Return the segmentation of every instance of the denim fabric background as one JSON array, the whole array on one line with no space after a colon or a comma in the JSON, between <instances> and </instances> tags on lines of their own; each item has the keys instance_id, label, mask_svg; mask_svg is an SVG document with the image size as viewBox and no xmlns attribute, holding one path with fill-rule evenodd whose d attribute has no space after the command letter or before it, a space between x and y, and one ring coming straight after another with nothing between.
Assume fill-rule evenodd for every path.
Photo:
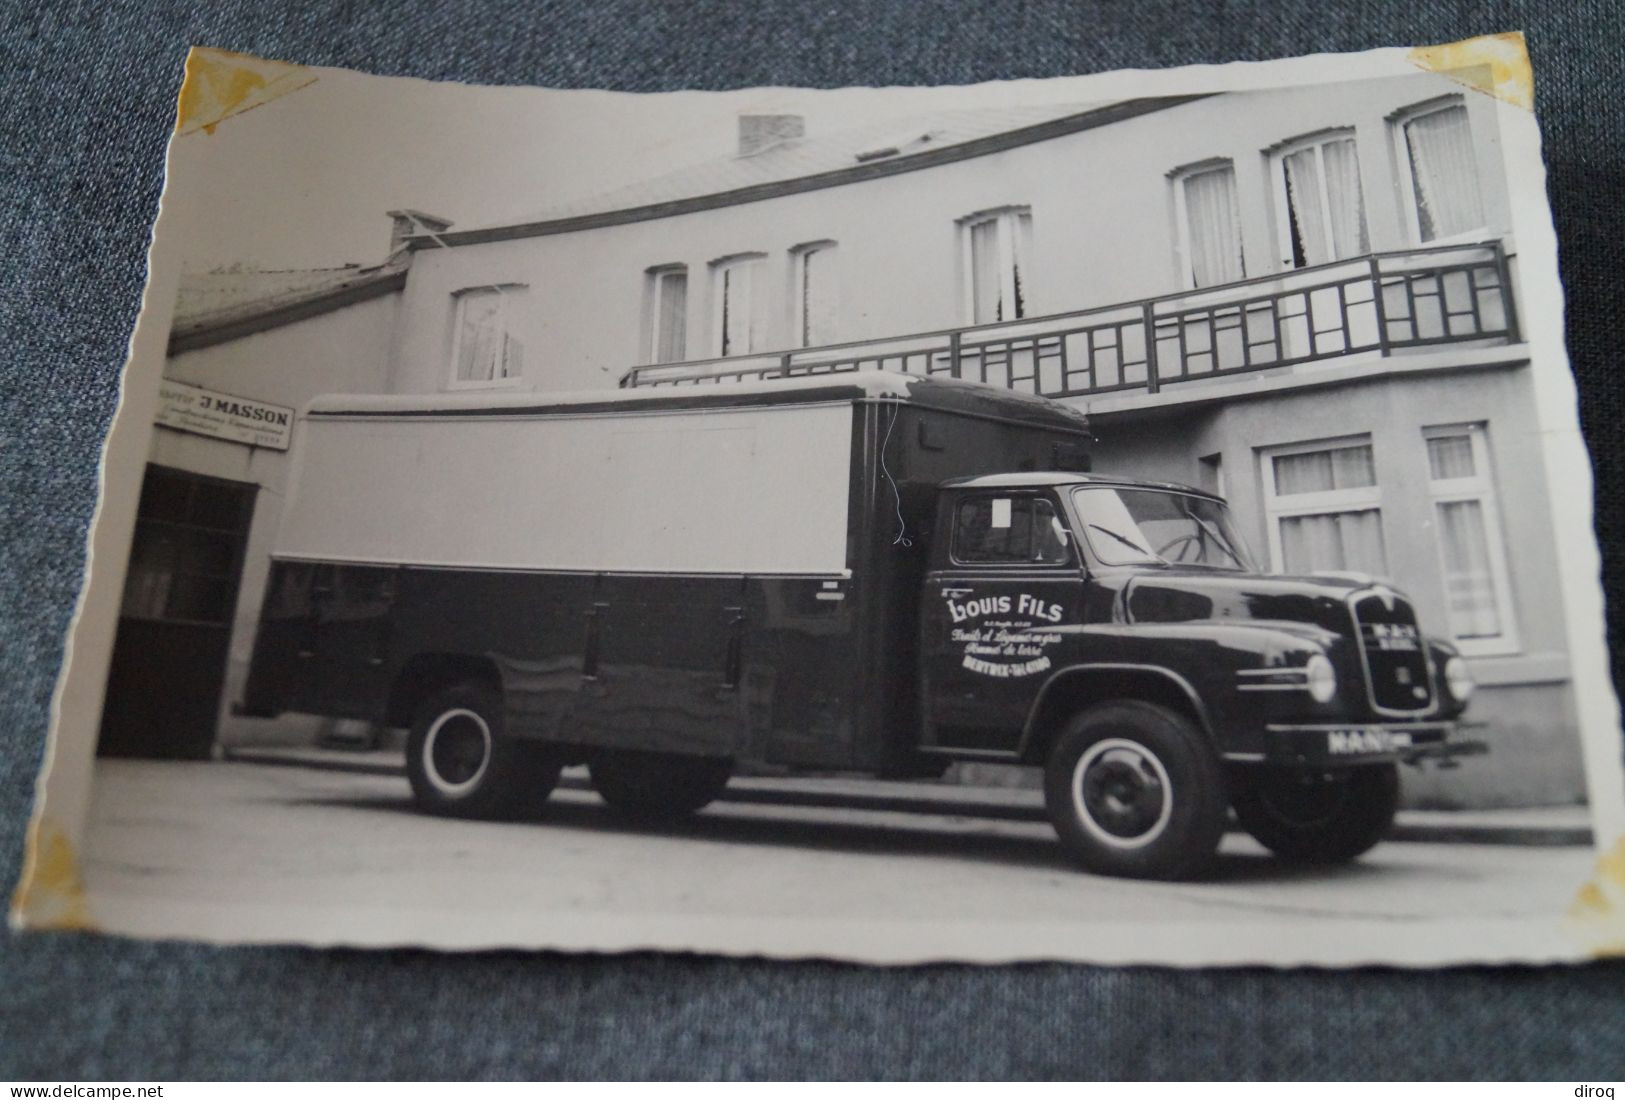
<instances>
[{"instance_id":1,"label":"denim fabric background","mask_svg":"<svg viewBox=\"0 0 1625 1100\"><path fill-rule=\"evenodd\" d=\"M13 884L55 677L82 568L97 462L144 277L144 257L185 48L192 42L315 64L440 79L647 91L738 86L944 83L1408 45L1521 27L1529 34L1569 306L1568 334L1598 476L1598 526L1609 562L1613 633L1624 623L1625 443L1621 441L1620 273L1625 267L1625 10L1609 0L1483 4L1414 0L1285 3L1179 0L938 3L527 3L521 0L330 3L0 0L0 401L0 884ZM1625 967L1425 973L1112 970L1060 965L888 970L673 956L437 955L155 945L67 935L8 938L0 952L0 1078L388 1077L1389 1077L1543 1077L1579 1081L1625 1077Z\"/></svg>"}]
</instances>

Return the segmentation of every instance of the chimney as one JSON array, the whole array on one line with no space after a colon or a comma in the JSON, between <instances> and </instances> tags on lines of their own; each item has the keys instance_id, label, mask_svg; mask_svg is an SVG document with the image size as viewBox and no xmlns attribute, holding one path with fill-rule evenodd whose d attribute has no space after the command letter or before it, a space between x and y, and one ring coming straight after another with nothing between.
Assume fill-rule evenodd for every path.
<instances>
[{"instance_id":1,"label":"chimney","mask_svg":"<svg viewBox=\"0 0 1625 1100\"><path fill-rule=\"evenodd\" d=\"M749 156L786 141L802 138L805 134L805 124L803 116L791 114L741 114L738 118L738 156Z\"/></svg>"},{"instance_id":2,"label":"chimney","mask_svg":"<svg viewBox=\"0 0 1625 1100\"><path fill-rule=\"evenodd\" d=\"M408 236L442 232L452 225L452 221L411 209L388 210L387 215L392 220L389 250L389 256L394 257L403 250Z\"/></svg>"}]
</instances>

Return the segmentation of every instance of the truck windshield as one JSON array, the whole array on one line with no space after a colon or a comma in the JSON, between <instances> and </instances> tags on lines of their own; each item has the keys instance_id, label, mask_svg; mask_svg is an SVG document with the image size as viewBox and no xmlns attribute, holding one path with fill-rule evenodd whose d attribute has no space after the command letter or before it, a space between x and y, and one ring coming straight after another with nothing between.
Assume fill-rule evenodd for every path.
<instances>
[{"instance_id":1,"label":"truck windshield","mask_svg":"<svg viewBox=\"0 0 1625 1100\"><path fill-rule=\"evenodd\" d=\"M1165 490L1091 486L1074 490L1074 504L1084 526L1084 534L1097 560L1107 565L1157 564L1201 567L1239 571L1254 571L1253 563L1223 504L1206 498Z\"/></svg>"}]
</instances>

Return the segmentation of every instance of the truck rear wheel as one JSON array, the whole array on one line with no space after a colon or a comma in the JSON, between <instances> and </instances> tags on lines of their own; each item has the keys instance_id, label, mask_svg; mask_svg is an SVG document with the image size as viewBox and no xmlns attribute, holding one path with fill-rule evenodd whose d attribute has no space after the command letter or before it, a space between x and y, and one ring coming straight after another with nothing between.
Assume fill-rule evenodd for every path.
<instances>
[{"instance_id":1,"label":"truck rear wheel","mask_svg":"<svg viewBox=\"0 0 1625 1100\"><path fill-rule=\"evenodd\" d=\"M1183 714L1161 705L1139 701L1120 701L1093 706L1072 720L1053 746L1045 771L1045 790L1048 813L1065 849L1083 867L1093 872L1134 878L1179 879L1194 876L1210 865L1226 824L1226 797L1223 770L1199 729Z\"/></svg>"},{"instance_id":2,"label":"truck rear wheel","mask_svg":"<svg viewBox=\"0 0 1625 1100\"><path fill-rule=\"evenodd\" d=\"M1237 777L1233 803L1239 822L1247 832L1281 858L1301 863L1332 864L1351 861L1375 846L1390 829L1398 807L1400 783L1396 764L1353 767L1324 775L1307 775L1279 769L1254 769Z\"/></svg>"},{"instance_id":3,"label":"truck rear wheel","mask_svg":"<svg viewBox=\"0 0 1625 1100\"><path fill-rule=\"evenodd\" d=\"M416 711L407 746L407 771L417 805L430 812L459 817L495 818L515 815L528 806L543 802L557 784L561 763L548 746L504 736L499 691L473 681L445 689L426 700Z\"/></svg>"},{"instance_id":4,"label":"truck rear wheel","mask_svg":"<svg viewBox=\"0 0 1625 1100\"><path fill-rule=\"evenodd\" d=\"M672 819L695 813L716 799L723 791L731 774L731 762L724 759L638 751L612 751L601 754L591 762L589 769L593 786L608 805L621 813L644 819Z\"/></svg>"}]
</instances>

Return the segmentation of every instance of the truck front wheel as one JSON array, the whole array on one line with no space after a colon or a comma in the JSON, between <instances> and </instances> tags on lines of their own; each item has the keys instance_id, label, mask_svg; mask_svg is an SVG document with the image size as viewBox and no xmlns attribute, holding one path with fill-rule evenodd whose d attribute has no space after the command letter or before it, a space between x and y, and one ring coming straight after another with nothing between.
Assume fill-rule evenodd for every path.
<instances>
[{"instance_id":1,"label":"truck front wheel","mask_svg":"<svg viewBox=\"0 0 1625 1100\"><path fill-rule=\"evenodd\" d=\"M692 814L709 804L721 794L731 774L731 762L725 759L639 751L607 751L595 758L589 766L593 786L606 803L623 814L643 819L672 819Z\"/></svg>"},{"instance_id":2,"label":"truck front wheel","mask_svg":"<svg viewBox=\"0 0 1625 1100\"><path fill-rule=\"evenodd\" d=\"M1238 775L1234 784L1234 806L1239 822L1248 833L1281 858L1301 863L1332 864L1352 861L1378 843L1391 827L1398 807L1400 783L1396 764L1352 767L1320 776L1275 769L1251 769Z\"/></svg>"},{"instance_id":3,"label":"truck front wheel","mask_svg":"<svg viewBox=\"0 0 1625 1100\"><path fill-rule=\"evenodd\" d=\"M1203 735L1191 720L1173 709L1143 701L1119 701L1094 706L1075 717L1057 739L1045 768L1045 788L1047 811L1065 849L1083 867L1094 872L1134 878L1179 879L1197 875L1211 863L1226 823L1226 797L1223 770Z\"/></svg>"},{"instance_id":4,"label":"truck front wheel","mask_svg":"<svg viewBox=\"0 0 1625 1100\"><path fill-rule=\"evenodd\" d=\"M482 684L471 682L449 687L426 700L416 711L407 747L408 777L418 806L430 812L459 817L496 818L511 816L546 799L557 783L562 765L549 747L504 736L499 692Z\"/></svg>"}]
</instances>

